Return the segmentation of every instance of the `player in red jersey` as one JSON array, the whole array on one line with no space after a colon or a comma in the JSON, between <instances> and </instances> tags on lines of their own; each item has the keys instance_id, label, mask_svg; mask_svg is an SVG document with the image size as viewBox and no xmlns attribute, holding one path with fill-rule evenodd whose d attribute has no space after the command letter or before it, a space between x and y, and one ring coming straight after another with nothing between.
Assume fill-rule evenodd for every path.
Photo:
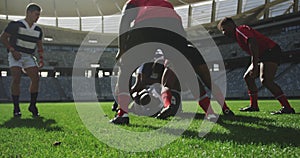
<instances>
[{"instance_id":1,"label":"player in red jersey","mask_svg":"<svg viewBox=\"0 0 300 158\"><path fill-rule=\"evenodd\" d=\"M135 46L144 46L142 45L152 43L152 45L146 45L145 49L139 50L139 55L135 56L135 61L140 61L137 59L152 59L151 54L160 47L163 51L166 58L171 61L175 66L180 64L174 62L173 48L180 52L191 64L195 70L195 71L200 77L201 68L200 63L203 59L201 55L196 48L188 48L189 43L186 38L186 34L181 22L181 18L174 9L171 3L166 0L130 0L125 4L120 26L119 47L119 52L116 57L123 65L127 54L134 53ZM128 91L128 82L126 79L130 78L130 73L123 73L130 71L129 68L133 63L128 62L126 66L121 66L117 86L117 94L120 107L118 114L111 122L117 124L129 124L128 111L128 105L130 102L130 95ZM186 81L188 85L195 97L199 97L199 103L206 113L207 116L214 113L210 105L210 101L205 91L201 91L201 94L197 94L195 89L199 88ZM172 94L171 91L175 87L170 87L175 84L168 83L168 87L163 89L162 96L165 108L162 112L165 113L161 118L165 118L174 112L171 103ZM223 99L222 106L229 110ZM224 98L221 93L218 94L219 98ZM128 51L132 51L125 55L123 54ZM209 76L209 70L205 74ZM136 63L137 65L141 65L143 63ZM210 79L210 77L206 77L205 79ZM166 82L171 80L162 80ZM204 83L210 83L210 80ZM162 84L167 85L167 82Z\"/></svg>"},{"instance_id":2,"label":"player in red jersey","mask_svg":"<svg viewBox=\"0 0 300 158\"><path fill-rule=\"evenodd\" d=\"M137 114L139 114L133 110L137 109L140 110L144 109L149 109L148 111L152 110L150 111L156 110L157 115L159 111L160 112L162 105L160 97L161 86L160 85L163 73L165 68L164 63L165 61L163 53L161 49L159 49L155 52L153 61L144 63L140 66L139 66L135 72L136 75L134 84L130 86L130 94L132 98L134 101L131 105L129 111ZM117 102L115 101L112 107L112 111L117 111L119 106ZM180 102L180 97L176 98L174 98L174 103ZM147 111L143 111L144 115L149 116L156 116L152 114L146 114ZM149 104L150 100L152 102L153 100L157 100L153 103ZM159 105L154 105L154 104L158 104ZM132 83L132 81L128 82ZM130 80L133 79L132 77ZM138 108L133 108L136 107Z\"/></svg>"},{"instance_id":3,"label":"player in red jersey","mask_svg":"<svg viewBox=\"0 0 300 158\"><path fill-rule=\"evenodd\" d=\"M274 77L276 73L279 63L280 63L281 49L279 45L267 37L250 27L246 25L237 26L234 21L230 18L226 17L220 21L218 25L218 29L226 36L234 38L242 49L252 57L251 64L244 75L244 78L248 88L248 93L250 97L250 106L240 109L240 111L259 111L258 102L257 104L258 96L258 91L257 87L255 83L255 78L260 77L261 82L274 96L280 103L282 107L279 111L271 113L273 114L291 114L295 113L294 109L290 105L285 95L279 86L279 85L274 82Z\"/></svg>"}]
</instances>

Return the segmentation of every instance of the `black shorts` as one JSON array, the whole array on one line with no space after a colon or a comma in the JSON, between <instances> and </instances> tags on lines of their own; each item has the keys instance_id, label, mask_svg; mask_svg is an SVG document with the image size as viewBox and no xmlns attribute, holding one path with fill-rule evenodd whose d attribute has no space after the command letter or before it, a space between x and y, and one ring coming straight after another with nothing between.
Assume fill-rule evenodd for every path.
<instances>
[{"instance_id":1,"label":"black shorts","mask_svg":"<svg viewBox=\"0 0 300 158\"><path fill-rule=\"evenodd\" d=\"M279 64L280 64L281 56L281 49L279 45L274 46L273 48L266 50L263 54L259 59L260 62L273 62Z\"/></svg>"},{"instance_id":2,"label":"black shorts","mask_svg":"<svg viewBox=\"0 0 300 158\"><path fill-rule=\"evenodd\" d=\"M185 56L192 66L198 65L205 64L205 62L201 54L186 38L183 34L184 30L182 26L181 22L176 19L168 18L163 19L163 21L167 21L167 24L171 25L175 29L179 31L171 31L164 29L160 28L148 27L144 27L140 28L138 27L129 32L128 33L128 37L126 45L126 50L127 50L137 45L149 42L155 42L162 43L177 49L181 54ZM137 24L137 26L141 25L143 26L147 26L147 23L153 23L153 21L143 21L142 24ZM149 53L154 54L157 48L152 49L154 50L148 50ZM168 57L168 53L163 52L165 53L166 59L170 59L170 57Z\"/></svg>"},{"instance_id":3,"label":"black shorts","mask_svg":"<svg viewBox=\"0 0 300 158\"><path fill-rule=\"evenodd\" d=\"M162 76L165 68L164 65L163 65L159 63L149 62L150 63L146 63L143 65L142 74L142 84L147 85L151 85L155 83L160 83L161 81Z\"/></svg>"}]
</instances>

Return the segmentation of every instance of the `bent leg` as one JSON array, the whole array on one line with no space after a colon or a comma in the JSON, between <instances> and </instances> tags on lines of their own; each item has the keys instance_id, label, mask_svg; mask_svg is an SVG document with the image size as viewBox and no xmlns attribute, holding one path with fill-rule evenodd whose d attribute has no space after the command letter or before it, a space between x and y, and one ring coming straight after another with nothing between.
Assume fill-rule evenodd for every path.
<instances>
[{"instance_id":1,"label":"bent leg","mask_svg":"<svg viewBox=\"0 0 300 158\"><path fill-rule=\"evenodd\" d=\"M274 82L274 79L278 66L276 63L270 62L264 62L261 66L261 71L262 69L260 76L261 81L264 86L273 94L276 99L280 102L281 106L289 108L291 108L291 107L285 95L279 85Z\"/></svg>"},{"instance_id":2,"label":"bent leg","mask_svg":"<svg viewBox=\"0 0 300 158\"><path fill-rule=\"evenodd\" d=\"M31 80L30 86L29 89L31 96L30 104L28 109L31 113L32 111L33 116L39 116L38 110L36 106L37 99L39 88L39 70L37 66L33 66L35 67L30 67L25 69L26 73Z\"/></svg>"},{"instance_id":3,"label":"bent leg","mask_svg":"<svg viewBox=\"0 0 300 158\"><path fill-rule=\"evenodd\" d=\"M170 68L166 67L163 73L161 81L162 87L161 93L161 97L163 102L164 107L160 113L158 114L156 118L161 119L165 119L169 117L169 116L173 116L176 115L177 112L181 105L181 97L180 92L181 90L180 83L176 75ZM174 96L175 102L176 103L172 102L172 99Z\"/></svg>"},{"instance_id":4,"label":"bent leg","mask_svg":"<svg viewBox=\"0 0 300 158\"><path fill-rule=\"evenodd\" d=\"M11 67L10 69L12 77L11 90L12 95L19 96L20 94L20 84L21 76L22 72L21 67Z\"/></svg>"},{"instance_id":5,"label":"bent leg","mask_svg":"<svg viewBox=\"0 0 300 158\"><path fill-rule=\"evenodd\" d=\"M163 73L161 81L162 84L162 88L161 95L163 102L165 108L169 107L171 105L172 101L172 92L175 93L180 93L181 89L179 81L175 74L170 68L166 67Z\"/></svg>"},{"instance_id":6,"label":"bent leg","mask_svg":"<svg viewBox=\"0 0 300 158\"><path fill-rule=\"evenodd\" d=\"M225 98L219 86L218 86L212 82L211 81L210 73L207 65L206 64L202 64L198 66L197 66L194 68L200 78L206 87L211 91L213 95L216 99L219 104L222 108L222 110L225 114L227 111L227 113L231 112L228 110L230 110L225 101ZM213 86L213 91L212 89Z\"/></svg>"},{"instance_id":7,"label":"bent leg","mask_svg":"<svg viewBox=\"0 0 300 158\"><path fill-rule=\"evenodd\" d=\"M31 80L30 86L29 89L30 93L37 93L39 89L39 71L38 67L34 66L34 67L25 68L26 73Z\"/></svg>"},{"instance_id":8,"label":"bent leg","mask_svg":"<svg viewBox=\"0 0 300 158\"><path fill-rule=\"evenodd\" d=\"M253 76L255 77L250 76L250 72L253 68L253 64L251 64L248 68L244 75L244 77L243 77L246 83L248 89L248 93L250 98L250 105L251 106L240 109L240 111L259 111L258 104L258 90L255 82L255 78L259 77L257 76Z\"/></svg>"},{"instance_id":9,"label":"bent leg","mask_svg":"<svg viewBox=\"0 0 300 158\"><path fill-rule=\"evenodd\" d=\"M20 87L21 74L22 72L21 67L14 66L10 68L11 73L12 77L11 88L11 93L14 107L14 111L13 113L15 117L20 117L21 115L19 104Z\"/></svg>"}]
</instances>

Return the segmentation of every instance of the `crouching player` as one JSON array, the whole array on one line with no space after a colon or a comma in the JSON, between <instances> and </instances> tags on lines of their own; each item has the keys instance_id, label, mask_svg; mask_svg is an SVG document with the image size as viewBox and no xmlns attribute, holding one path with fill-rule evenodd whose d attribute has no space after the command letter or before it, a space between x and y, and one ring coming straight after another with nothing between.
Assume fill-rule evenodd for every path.
<instances>
[{"instance_id":1,"label":"crouching player","mask_svg":"<svg viewBox=\"0 0 300 158\"><path fill-rule=\"evenodd\" d=\"M250 97L250 106L240 109L240 111L247 112L247 111L252 112L259 111L258 102L258 89L255 83L255 79L259 77L261 82L274 96L280 103L282 107L279 111L274 112L271 114L294 114L295 112L289 103L285 95L281 89L279 85L274 82L274 77L276 73L279 63L280 63L281 49L279 45L270 39L247 25L243 25L237 26L234 21L230 18L226 17L219 22L218 27L219 29L224 35L235 39L241 48L252 57L252 61L248 69L244 75L244 79L247 85L248 89L248 93Z\"/></svg>"},{"instance_id":2,"label":"crouching player","mask_svg":"<svg viewBox=\"0 0 300 158\"><path fill-rule=\"evenodd\" d=\"M162 99L160 95L161 89L161 81L163 73L165 68L164 64L165 60L163 53L161 49L157 49L155 53L153 62L143 63L136 71L136 78L135 82L131 87L130 93L132 98L133 98L133 102L129 106L129 112L132 112L138 115L149 116L154 117L158 115L164 106ZM173 94L172 105L176 112L180 107L181 112L181 101L180 96L178 92ZM118 103L115 101L112 107L112 111L118 111Z\"/></svg>"}]
</instances>

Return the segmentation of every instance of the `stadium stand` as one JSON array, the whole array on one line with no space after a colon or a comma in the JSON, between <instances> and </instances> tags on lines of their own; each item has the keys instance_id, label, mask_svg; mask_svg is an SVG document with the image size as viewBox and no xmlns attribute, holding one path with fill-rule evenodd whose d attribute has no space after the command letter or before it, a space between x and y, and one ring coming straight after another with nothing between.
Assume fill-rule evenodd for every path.
<instances>
[{"instance_id":1,"label":"stadium stand","mask_svg":"<svg viewBox=\"0 0 300 158\"><path fill-rule=\"evenodd\" d=\"M39 90L41 95L38 96L38 100L49 101L57 101L64 100L64 95L61 93L60 88L53 77L41 77L40 80L40 85ZM22 87L24 87L23 85Z\"/></svg>"},{"instance_id":2,"label":"stadium stand","mask_svg":"<svg viewBox=\"0 0 300 158\"><path fill-rule=\"evenodd\" d=\"M74 91L78 98L84 100L96 100L91 96L95 96L99 100L114 100L111 84L115 77L106 75L98 75L98 72L108 72L111 76L115 62L115 56L117 52L117 45L116 34L106 33L95 33L89 34L88 32L65 29L48 26L43 26L43 30L45 31L45 35L48 39L44 41L45 58L45 66L41 71L49 72L47 77L41 77L40 84L40 93L38 99L40 101L74 101ZM300 97L300 83L299 79L300 73L300 36L299 13L280 16L259 21L250 25L279 43L286 55L283 57L283 61L280 65L275 80L282 88L288 97ZM243 99L248 97L246 86L243 80L243 75L249 60L247 54L242 51L236 43L225 38L219 33L214 30L207 30L211 34L220 51L224 61L226 69L227 89L226 97L234 99ZM0 43L0 70L7 71L7 76L1 74L0 81L0 101L10 101L10 86L11 78L9 73L6 49ZM29 78L23 75L21 85L21 92L20 101L29 101L30 97L28 92ZM194 40L203 33L193 26L191 29L187 29L187 33L190 39L198 45L201 41ZM259 96L268 98L273 96L257 81L259 92ZM8 20L0 20L0 32L7 24ZM87 60L78 58L78 52L82 53L87 56ZM80 74L73 74L74 68L82 69ZM217 12L217 19L219 19L224 12ZM92 68L90 64L99 64L98 68ZM72 83L81 81L79 85L73 86ZM184 97L191 99L190 94L184 94ZM85 75L87 70L92 70L90 75ZM220 7L226 8L224 4L220 2ZM75 61L79 61L82 65L74 64ZM85 62L90 59L94 62ZM194 9L195 13L201 11ZM248 7L252 8L249 1ZM227 12L226 14L230 15L233 13ZM197 8L204 7L203 5Z\"/></svg>"},{"instance_id":3,"label":"stadium stand","mask_svg":"<svg viewBox=\"0 0 300 158\"><path fill-rule=\"evenodd\" d=\"M112 77L103 77L96 80L96 86L99 88L98 97L99 100L112 100L114 99L113 96L111 84Z\"/></svg>"},{"instance_id":4,"label":"stadium stand","mask_svg":"<svg viewBox=\"0 0 300 158\"><path fill-rule=\"evenodd\" d=\"M59 85L63 91L65 96L66 96L66 101L72 101L74 100L73 96L72 85L72 78L70 77L61 76L56 78L58 82Z\"/></svg>"},{"instance_id":5,"label":"stadium stand","mask_svg":"<svg viewBox=\"0 0 300 158\"><path fill-rule=\"evenodd\" d=\"M226 96L232 98L241 98L247 96L247 92L246 85L243 79L243 75L246 70L246 68L239 68L229 71L227 71L227 77L226 75L227 81L227 89Z\"/></svg>"}]
</instances>

